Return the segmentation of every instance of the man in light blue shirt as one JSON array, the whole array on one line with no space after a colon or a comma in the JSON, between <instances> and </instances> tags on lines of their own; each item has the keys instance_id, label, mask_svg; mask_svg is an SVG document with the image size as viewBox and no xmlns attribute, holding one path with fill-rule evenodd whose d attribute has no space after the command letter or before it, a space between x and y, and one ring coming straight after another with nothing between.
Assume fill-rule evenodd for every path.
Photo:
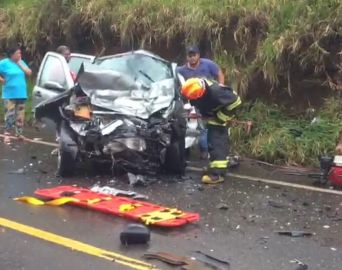
<instances>
[{"instance_id":1,"label":"man in light blue shirt","mask_svg":"<svg viewBox=\"0 0 342 270\"><path fill-rule=\"evenodd\" d=\"M27 98L27 93L26 76L30 76L32 72L25 62L21 58L21 51L19 47L15 46L7 51L7 55L8 57L0 61L0 84L3 84L2 91L2 99L4 100L5 112L5 137L4 142L8 144L10 143L11 128L15 127L15 135L22 139L22 134L24 122L25 110L25 102Z\"/></svg>"}]
</instances>

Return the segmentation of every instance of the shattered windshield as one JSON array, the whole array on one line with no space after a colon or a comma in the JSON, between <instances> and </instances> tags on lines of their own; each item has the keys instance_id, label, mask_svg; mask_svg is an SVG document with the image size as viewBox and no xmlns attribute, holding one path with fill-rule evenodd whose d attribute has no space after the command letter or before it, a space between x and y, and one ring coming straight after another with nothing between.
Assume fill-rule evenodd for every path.
<instances>
[{"instance_id":1,"label":"shattered windshield","mask_svg":"<svg viewBox=\"0 0 342 270\"><path fill-rule=\"evenodd\" d=\"M171 67L169 63L147 55L135 53L130 54L125 54L125 55L108 58L98 59L94 63L106 69L114 70L127 75L133 77L134 81L139 81L145 85L149 85L152 83L172 78L173 76Z\"/></svg>"}]
</instances>

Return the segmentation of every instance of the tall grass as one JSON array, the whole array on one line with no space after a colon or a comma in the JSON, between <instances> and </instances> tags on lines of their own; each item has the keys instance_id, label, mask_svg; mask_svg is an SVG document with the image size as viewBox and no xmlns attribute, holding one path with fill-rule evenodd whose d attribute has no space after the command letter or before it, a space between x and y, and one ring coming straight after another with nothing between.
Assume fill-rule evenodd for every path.
<instances>
[{"instance_id":1,"label":"tall grass","mask_svg":"<svg viewBox=\"0 0 342 270\"><path fill-rule=\"evenodd\" d=\"M266 78L270 80L272 85L277 85L280 75L287 77L286 71L289 67L289 56L286 52L291 51L290 57L300 56L299 65L305 67L307 56L317 55L321 39L328 35L340 35L342 3L337 0L263 0L259 1L249 0L186 0L182 1L174 0L125 0L37 0L31 1L17 0L15 1L6 1L0 17L6 17L7 28L3 35L9 37L20 37L23 41L33 52L53 45L57 38L62 39L81 28L89 35L89 42L98 40L104 47L108 48L107 40L112 40L117 36L123 45L135 42L137 46L148 47L153 43L166 43L169 47L174 45L174 41L182 40L183 44L205 40L209 42L215 58L219 56L225 50L235 57L230 59L239 70L241 74L251 75L242 71L248 66L262 69ZM301 51L300 38L308 33L312 35L308 50ZM314 66L322 65L323 61L322 57L318 56L310 64ZM235 47L225 46L227 42L232 43Z\"/></svg>"}]
</instances>

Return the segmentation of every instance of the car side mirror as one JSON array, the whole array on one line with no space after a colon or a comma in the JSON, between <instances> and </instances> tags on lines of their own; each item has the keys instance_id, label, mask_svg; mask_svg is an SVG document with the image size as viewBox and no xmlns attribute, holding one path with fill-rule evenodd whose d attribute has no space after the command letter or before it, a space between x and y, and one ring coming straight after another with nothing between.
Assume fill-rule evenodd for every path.
<instances>
[{"instance_id":1,"label":"car side mirror","mask_svg":"<svg viewBox=\"0 0 342 270\"><path fill-rule=\"evenodd\" d=\"M43 86L45 88L53 90L64 91L65 89L62 85L56 82L50 81L48 81L44 83Z\"/></svg>"}]
</instances>

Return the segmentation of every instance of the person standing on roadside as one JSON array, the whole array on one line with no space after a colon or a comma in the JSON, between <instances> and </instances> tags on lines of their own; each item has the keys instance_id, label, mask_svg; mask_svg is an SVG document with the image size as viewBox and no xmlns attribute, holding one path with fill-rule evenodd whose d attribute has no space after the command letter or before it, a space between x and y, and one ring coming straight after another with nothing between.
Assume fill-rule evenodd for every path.
<instances>
[{"instance_id":1,"label":"person standing on roadside","mask_svg":"<svg viewBox=\"0 0 342 270\"><path fill-rule=\"evenodd\" d=\"M217 64L213 61L209 59L200 57L200 51L198 46L191 46L186 49L187 55L187 60L186 64L177 68L177 72L181 74L184 78L186 80L190 78L204 78L217 81L220 84L224 85L225 81L223 72Z\"/></svg>"},{"instance_id":2,"label":"person standing on roadside","mask_svg":"<svg viewBox=\"0 0 342 270\"><path fill-rule=\"evenodd\" d=\"M70 60L71 55L71 51L69 47L65 45L59 45L61 46L57 47L56 52L60 54L64 57L67 62L71 61Z\"/></svg>"},{"instance_id":3,"label":"person standing on roadside","mask_svg":"<svg viewBox=\"0 0 342 270\"><path fill-rule=\"evenodd\" d=\"M56 50L56 52L62 55L65 59L67 63L69 63L71 56L71 51L69 47L65 45L60 45ZM77 74L73 71L70 70L70 74L71 74L73 80L76 81Z\"/></svg>"},{"instance_id":4,"label":"person standing on roadside","mask_svg":"<svg viewBox=\"0 0 342 270\"><path fill-rule=\"evenodd\" d=\"M67 63L69 63L71 56L71 51L69 47L65 45L61 45L57 47L56 52L64 57ZM63 70L60 70L56 67L53 71L53 75L50 76L54 78L54 80L58 80L61 82L62 86L65 81L65 76ZM51 151L51 155L56 156L58 155L58 152L59 148L57 147ZM77 74L76 73L70 70L70 73L72 78L75 83L77 76ZM59 130L60 126L57 126L56 137L56 141L59 142L60 135L59 134Z\"/></svg>"},{"instance_id":5,"label":"person standing on roadside","mask_svg":"<svg viewBox=\"0 0 342 270\"><path fill-rule=\"evenodd\" d=\"M204 78L217 81L219 84L224 85L224 75L221 69L216 63L209 59L200 57L200 51L198 46L194 45L188 47L186 51L187 55L187 60L186 64L177 68L177 72L184 77L185 80L192 78ZM207 159L208 155L207 131L204 127L202 121L198 121L201 127L201 133L198 144L200 152L201 159Z\"/></svg>"},{"instance_id":6,"label":"person standing on roadside","mask_svg":"<svg viewBox=\"0 0 342 270\"><path fill-rule=\"evenodd\" d=\"M3 85L2 90L2 98L4 101L4 113L5 123L4 142L9 145L10 141L11 130L15 127L15 134L19 139L23 139L23 129L25 117L25 103L28 97L27 92L26 76L31 76L32 72L26 63L22 59L21 49L17 46L12 46L7 51L7 58L0 61L0 83Z\"/></svg>"}]
</instances>

